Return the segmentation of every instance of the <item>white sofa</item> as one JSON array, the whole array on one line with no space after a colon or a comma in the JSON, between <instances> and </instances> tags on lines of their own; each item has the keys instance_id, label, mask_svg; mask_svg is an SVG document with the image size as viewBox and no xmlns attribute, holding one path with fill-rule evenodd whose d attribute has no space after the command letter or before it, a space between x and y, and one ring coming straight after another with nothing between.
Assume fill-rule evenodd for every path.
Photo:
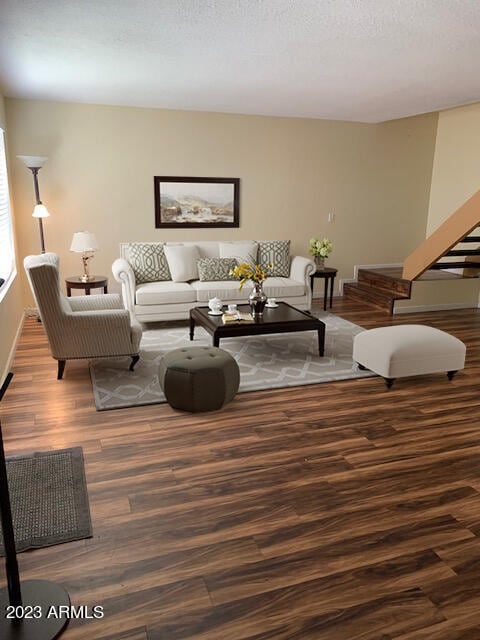
<instances>
[{"instance_id":1,"label":"white sofa","mask_svg":"<svg viewBox=\"0 0 480 640\"><path fill-rule=\"evenodd\" d=\"M129 261L129 243L120 243L120 258L114 262L112 268L113 274L117 282L121 283L124 304L127 309L133 312L140 322L151 322L161 320L174 320L188 318L190 309L196 306L205 306L211 298L218 297L225 303L246 304L252 287L248 281L240 292L238 280L225 280L203 281L196 278L181 282L170 280L147 282L140 284L136 283L134 271ZM288 277L271 276L266 279L263 286L266 295L288 303L300 309L309 310L311 306L310 276L315 270L314 262L302 256L290 256L290 272ZM166 247L195 247L200 258L221 258L220 245L226 245L224 241L199 241L201 242L143 243L147 245L163 245L166 252ZM246 241L227 243L231 245L244 245Z\"/></svg>"}]
</instances>

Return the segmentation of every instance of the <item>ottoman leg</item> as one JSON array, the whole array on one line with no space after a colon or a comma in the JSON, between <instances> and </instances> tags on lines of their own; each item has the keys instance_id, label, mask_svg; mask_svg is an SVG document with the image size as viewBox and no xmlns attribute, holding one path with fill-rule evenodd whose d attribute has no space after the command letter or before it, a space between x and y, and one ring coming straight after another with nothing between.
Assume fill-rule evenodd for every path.
<instances>
[{"instance_id":1,"label":"ottoman leg","mask_svg":"<svg viewBox=\"0 0 480 640\"><path fill-rule=\"evenodd\" d=\"M390 389L391 388L393 384L395 379L393 378L385 378L385 383L388 389Z\"/></svg>"},{"instance_id":2,"label":"ottoman leg","mask_svg":"<svg viewBox=\"0 0 480 640\"><path fill-rule=\"evenodd\" d=\"M457 370L452 370L454 371L448 371L447 376L449 380L452 380L455 375L457 372Z\"/></svg>"}]
</instances>

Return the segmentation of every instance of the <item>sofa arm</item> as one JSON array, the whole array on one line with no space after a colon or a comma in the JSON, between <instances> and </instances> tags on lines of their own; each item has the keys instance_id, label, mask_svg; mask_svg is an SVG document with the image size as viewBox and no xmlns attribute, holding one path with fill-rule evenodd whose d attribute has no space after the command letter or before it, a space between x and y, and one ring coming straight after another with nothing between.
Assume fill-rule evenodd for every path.
<instances>
[{"instance_id":1,"label":"sofa arm","mask_svg":"<svg viewBox=\"0 0 480 640\"><path fill-rule=\"evenodd\" d=\"M123 257L115 260L112 266L112 272L116 281L122 284L122 289L123 303L125 308L133 312L135 303L135 278L133 270L127 261Z\"/></svg>"},{"instance_id":2,"label":"sofa arm","mask_svg":"<svg viewBox=\"0 0 480 640\"><path fill-rule=\"evenodd\" d=\"M73 312L86 311L99 311L107 309L124 309L124 308L120 294L102 294L98 295L85 295L70 297L67 298L70 308Z\"/></svg>"},{"instance_id":3,"label":"sofa arm","mask_svg":"<svg viewBox=\"0 0 480 640\"><path fill-rule=\"evenodd\" d=\"M101 311L86 311L68 312L63 315L60 322L58 335L54 341L50 340L50 344L53 357L59 359L84 358L134 354L138 353L141 334L141 329L137 323L131 325L131 313L122 307L121 309L109 309Z\"/></svg>"},{"instance_id":4,"label":"sofa arm","mask_svg":"<svg viewBox=\"0 0 480 640\"><path fill-rule=\"evenodd\" d=\"M291 261L290 274L290 278L297 281L306 283L310 288L310 284L309 277L316 271L315 263L310 259L306 258L302 256L293 256Z\"/></svg>"}]
</instances>

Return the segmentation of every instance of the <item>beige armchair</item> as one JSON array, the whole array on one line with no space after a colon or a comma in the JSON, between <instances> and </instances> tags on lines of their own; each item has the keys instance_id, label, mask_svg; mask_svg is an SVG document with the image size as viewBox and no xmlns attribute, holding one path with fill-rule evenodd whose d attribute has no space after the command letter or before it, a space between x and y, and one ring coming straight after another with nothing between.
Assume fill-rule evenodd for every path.
<instances>
[{"instance_id":1,"label":"beige armchair","mask_svg":"<svg viewBox=\"0 0 480 640\"><path fill-rule=\"evenodd\" d=\"M56 254L48 253L35 256L27 256L24 260L24 267L32 289L49 343L52 357L58 361L58 379L62 378L67 359L77 359L122 356L129 355L132 359L130 367L131 372L139 359L139 348L142 331L140 324L123 306L121 298L118 294L88 295L67 298L61 291L59 280L59 259Z\"/></svg>"}]
</instances>

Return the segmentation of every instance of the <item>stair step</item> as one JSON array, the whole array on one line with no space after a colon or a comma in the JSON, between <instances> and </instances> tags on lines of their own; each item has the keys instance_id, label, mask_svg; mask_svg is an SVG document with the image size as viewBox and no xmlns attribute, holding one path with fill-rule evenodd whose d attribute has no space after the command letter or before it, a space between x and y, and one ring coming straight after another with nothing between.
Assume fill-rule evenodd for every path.
<instances>
[{"instance_id":1,"label":"stair step","mask_svg":"<svg viewBox=\"0 0 480 640\"><path fill-rule=\"evenodd\" d=\"M434 264L429 267L431 269L456 269L471 268L480 269L480 262L462 261L464 262L455 262L438 262Z\"/></svg>"},{"instance_id":2,"label":"stair step","mask_svg":"<svg viewBox=\"0 0 480 640\"><path fill-rule=\"evenodd\" d=\"M480 256L480 248L476 249L456 249L448 251L445 255L446 256Z\"/></svg>"},{"instance_id":3,"label":"stair step","mask_svg":"<svg viewBox=\"0 0 480 640\"><path fill-rule=\"evenodd\" d=\"M386 293L377 289L372 289L367 285L363 285L359 283L345 283L343 287L343 293L346 298L369 304L383 310L392 315L395 297L391 294Z\"/></svg>"},{"instance_id":4,"label":"stair step","mask_svg":"<svg viewBox=\"0 0 480 640\"><path fill-rule=\"evenodd\" d=\"M411 290L411 282L407 280L382 273L381 271L371 269L359 269L357 275L358 283L364 285L371 287L384 293L392 295L396 298L409 298Z\"/></svg>"},{"instance_id":5,"label":"stair step","mask_svg":"<svg viewBox=\"0 0 480 640\"><path fill-rule=\"evenodd\" d=\"M480 243L480 236L468 236L459 241L462 243L474 243L472 242Z\"/></svg>"}]
</instances>

